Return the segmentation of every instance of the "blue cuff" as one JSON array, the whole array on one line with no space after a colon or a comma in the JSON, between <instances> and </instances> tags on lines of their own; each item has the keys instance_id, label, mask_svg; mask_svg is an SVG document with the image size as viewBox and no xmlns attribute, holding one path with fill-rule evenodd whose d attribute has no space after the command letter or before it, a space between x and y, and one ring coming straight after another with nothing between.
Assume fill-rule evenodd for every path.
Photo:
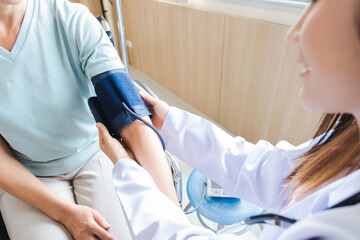
<instances>
[{"instance_id":1,"label":"blue cuff","mask_svg":"<svg viewBox=\"0 0 360 240\"><path fill-rule=\"evenodd\" d=\"M94 86L101 109L103 114L102 119L105 119L111 126L117 134L128 124L136 120L136 118L127 112L121 103L124 103L137 115L142 117L147 115L151 116L151 113L140 96L134 84L127 73L120 69L105 72L95 76L91 80Z\"/></svg>"}]
</instances>

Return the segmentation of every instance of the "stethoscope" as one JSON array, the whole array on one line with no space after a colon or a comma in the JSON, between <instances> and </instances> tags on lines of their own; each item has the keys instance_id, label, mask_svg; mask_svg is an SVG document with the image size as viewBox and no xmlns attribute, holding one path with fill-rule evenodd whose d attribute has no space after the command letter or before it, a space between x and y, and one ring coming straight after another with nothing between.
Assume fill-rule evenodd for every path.
<instances>
[{"instance_id":1,"label":"stethoscope","mask_svg":"<svg viewBox=\"0 0 360 240\"><path fill-rule=\"evenodd\" d=\"M298 222L298 220L286 217L282 215L270 213L266 214L264 214L253 216L248 217L239 222L236 223L217 231L218 234L225 233L232 231L241 227L247 227L256 224L263 224L275 226L280 227L286 229L290 227L297 222ZM325 209L326 210L347 206L354 205L360 202L360 192L358 192L350 197L335 205L329 208Z\"/></svg>"}]
</instances>

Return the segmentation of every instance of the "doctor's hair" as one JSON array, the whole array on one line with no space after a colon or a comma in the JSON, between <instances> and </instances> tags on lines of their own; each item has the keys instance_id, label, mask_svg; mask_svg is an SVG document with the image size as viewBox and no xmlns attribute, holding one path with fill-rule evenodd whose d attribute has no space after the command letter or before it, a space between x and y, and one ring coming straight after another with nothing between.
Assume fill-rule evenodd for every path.
<instances>
[{"instance_id":1,"label":"doctor's hair","mask_svg":"<svg viewBox=\"0 0 360 240\"><path fill-rule=\"evenodd\" d=\"M297 189L301 189L301 194L307 194L319 187L323 184L342 176L347 175L360 168L360 149L359 128L353 115L349 114L324 114L314 137L314 144L312 148L298 159L294 170L284 179L285 187L293 189L288 197L291 198Z\"/></svg>"}]
</instances>

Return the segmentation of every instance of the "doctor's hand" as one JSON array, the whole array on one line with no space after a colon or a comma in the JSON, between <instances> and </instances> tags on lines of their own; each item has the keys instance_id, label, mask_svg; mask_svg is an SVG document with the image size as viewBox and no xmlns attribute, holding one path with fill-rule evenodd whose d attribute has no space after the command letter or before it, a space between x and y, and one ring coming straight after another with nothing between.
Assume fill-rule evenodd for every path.
<instances>
[{"instance_id":1,"label":"doctor's hand","mask_svg":"<svg viewBox=\"0 0 360 240\"><path fill-rule=\"evenodd\" d=\"M135 158L132 152L128 149L124 143L123 144L118 140L112 137L109 133L106 127L101 123L96 123L96 127L98 128L99 138L99 144L101 149L110 159L115 165L119 159L126 158L130 158L135 160Z\"/></svg>"},{"instance_id":2,"label":"doctor's hand","mask_svg":"<svg viewBox=\"0 0 360 240\"><path fill-rule=\"evenodd\" d=\"M165 102L161 100L159 100L153 97L147 92L138 85L134 83L140 95L149 108L153 115L151 120L152 120L153 125L160 131L162 127L165 119L169 111L169 105Z\"/></svg>"}]
</instances>

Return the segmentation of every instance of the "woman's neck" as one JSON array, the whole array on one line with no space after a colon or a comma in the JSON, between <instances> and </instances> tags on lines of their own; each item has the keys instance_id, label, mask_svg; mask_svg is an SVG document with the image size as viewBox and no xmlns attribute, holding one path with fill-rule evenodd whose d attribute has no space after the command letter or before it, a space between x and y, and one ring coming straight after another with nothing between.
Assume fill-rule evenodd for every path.
<instances>
[{"instance_id":1,"label":"woman's neck","mask_svg":"<svg viewBox=\"0 0 360 240\"><path fill-rule=\"evenodd\" d=\"M13 4L8 4L0 3L0 46L4 48L9 51L10 51L15 43L17 37L20 30L23 19L25 14L27 1L23 0Z\"/></svg>"}]
</instances>

